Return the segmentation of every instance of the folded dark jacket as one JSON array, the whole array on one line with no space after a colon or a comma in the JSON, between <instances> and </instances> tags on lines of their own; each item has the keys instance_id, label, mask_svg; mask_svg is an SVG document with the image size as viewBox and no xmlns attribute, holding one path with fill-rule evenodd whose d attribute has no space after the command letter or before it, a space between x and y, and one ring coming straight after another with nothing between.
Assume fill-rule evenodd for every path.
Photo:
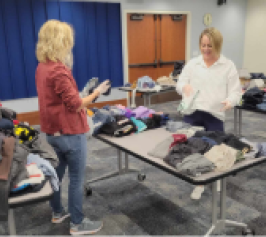
<instances>
[{"instance_id":1,"label":"folded dark jacket","mask_svg":"<svg viewBox=\"0 0 266 237\"><path fill-rule=\"evenodd\" d=\"M223 132L219 131L197 131L194 136L195 137L201 137L199 138L205 137L209 138L213 140L219 145L222 143L226 144L227 145L238 150L249 152L251 148L250 145L247 144L241 141L234 135L229 133L227 134Z\"/></svg>"},{"instance_id":2,"label":"folded dark jacket","mask_svg":"<svg viewBox=\"0 0 266 237\"><path fill-rule=\"evenodd\" d=\"M100 132L105 134L107 135L119 137L125 136L130 134L133 133L137 132L137 128L135 124L129 119L125 117L120 116L118 120L116 117L117 120L113 122L110 122L105 124L101 127Z\"/></svg>"},{"instance_id":3,"label":"folded dark jacket","mask_svg":"<svg viewBox=\"0 0 266 237\"><path fill-rule=\"evenodd\" d=\"M10 120L5 118L1 118L3 119L0 119L0 128L3 129L13 129L14 127L13 122Z\"/></svg>"},{"instance_id":4,"label":"folded dark jacket","mask_svg":"<svg viewBox=\"0 0 266 237\"><path fill-rule=\"evenodd\" d=\"M241 141L236 137L233 135L234 136L229 136L225 142L224 143L229 146L236 149L241 151L245 153L250 152L251 150L251 146L248 144Z\"/></svg>"},{"instance_id":5,"label":"folded dark jacket","mask_svg":"<svg viewBox=\"0 0 266 237\"><path fill-rule=\"evenodd\" d=\"M194 137L199 137L199 138L203 137L207 137L213 140L219 145L222 143L224 143L228 136L226 133L219 131L197 131L194 135Z\"/></svg>"},{"instance_id":6,"label":"folded dark jacket","mask_svg":"<svg viewBox=\"0 0 266 237\"><path fill-rule=\"evenodd\" d=\"M243 100L247 102L247 101L261 103L264 95L265 93L265 92L261 90L257 87L254 87L250 89L245 92L243 96L242 95Z\"/></svg>"},{"instance_id":7,"label":"folded dark jacket","mask_svg":"<svg viewBox=\"0 0 266 237\"><path fill-rule=\"evenodd\" d=\"M212 146L207 142L204 141L200 138L191 138L186 141L187 142L181 143L179 143L174 146L173 147L170 151L168 155L164 158L164 161L170 165L176 168L177 164L178 163L182 162L183 159L188 156L192 154L197 153L203 154L211 149Z\"/></svg>"},{"instance_id":8,"label":"folded dark jacket","mask_svg":"<svg viewBox=\"0 0 266 237\"><path fill-rule=\"evenodd\" d=\"M11 120L12 120L16 119L16 115L17 115L15 111L12 110L1 106L0 109L0 118L5 118Z\"/></svg>"},{"instance_id":9,"label":"folded dark jacket","mask_svg":"<svg viewBox=\"0 0 266 237\"><path fill-rule=\"evenodd\" d=\"M153 129L161 127L161 126L163 119L161 115L153 114L151 115L153 116L146 118L139 119L147 126L147 129Z\"/></svg>"},{"instance_id":10,"label":"folded dark jacket","mask_svg":"<svg viewBox=\"0 0 266 237\"><path fill-rule=\"evenodd\" d=\"M251 78L249 79L258 79L264 77L264 74L262 73L250 73Z\"/></svg>"}]
</instances>

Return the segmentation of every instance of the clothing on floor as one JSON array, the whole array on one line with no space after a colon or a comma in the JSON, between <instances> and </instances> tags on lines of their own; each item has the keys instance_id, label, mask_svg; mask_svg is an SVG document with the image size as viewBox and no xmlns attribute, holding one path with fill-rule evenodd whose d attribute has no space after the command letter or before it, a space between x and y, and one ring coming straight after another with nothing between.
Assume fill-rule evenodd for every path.
<instances>
[{"instance_id":1,"label":"clothing on floor","mask_svg":"<svg viewBox=\"0 0 266 237\"><path fill-rule=\"evenodd\" d=\"M202 155L198 153L194 153L184 158L181 163L177 163L176 169L180 172L189 175L194 176L198 176L204 173L210 172L210 171L214 170L215 166L213 163Z\"/></svg>"}]
</instances>

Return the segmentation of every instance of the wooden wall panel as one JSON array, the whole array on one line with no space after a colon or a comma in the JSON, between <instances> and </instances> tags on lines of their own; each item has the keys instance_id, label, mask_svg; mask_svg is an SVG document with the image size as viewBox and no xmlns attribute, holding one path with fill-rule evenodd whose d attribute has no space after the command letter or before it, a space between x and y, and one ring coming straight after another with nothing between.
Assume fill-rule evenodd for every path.
<instances>
[{"instance_id":1,"label":"wooden wall panel","mask_svg":"<svg viewBox=\"0 0 266 237\"><path fill-rule=\"evenodd\" d=\"M128 39L127 37L128 43L128 63L130 64L149 63L153 63L155 58L155 29L154 16L149 14L147 14L143 16L143 20L139 21L134 21L130 20L130 15L132 14L127 14L127 24L128 34L127 32Z\"/></svg>"},{"instance_id":2,"label":"wooden wall panel","mask_svg":"<svg viewBox=\"0 0 266 237\"><path fill-rule=\"evenodd\" d=\"M163 61L184 60L185 60L185 55L186 35L186 15L183 15L182 20L183 21L173 21L171 16L169 15L162 15L161 20L160 26L161 36L161 49L161 58Z\"/></svg>"}]
</instances>

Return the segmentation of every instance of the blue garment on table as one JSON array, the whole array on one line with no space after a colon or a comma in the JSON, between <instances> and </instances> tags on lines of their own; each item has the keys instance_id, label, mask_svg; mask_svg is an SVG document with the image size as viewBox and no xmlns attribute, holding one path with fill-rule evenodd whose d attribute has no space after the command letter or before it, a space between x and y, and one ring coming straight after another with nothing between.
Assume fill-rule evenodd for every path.
<instances>
[{"instance_id":1,"label":"blue garment on table","mask_svg":"<svg viewBox=\"0 0 266 237\"><path fill-rule=\"evenodd\" d=\"M25 184L24 184L18 187L11 189L10 193L11 191L11 193L15 193L20 191L23 190L31 185L32 184L27 183Z\"/></svg>"},{"instance_id":2,"label":"blue garment on table","mask_svg":"<svg viewBox=\"0 0 266 237\"><path fill-rule=\"evenodd\" d=\"M5 118L1 118L3 119L0 119L0 128L3 129L13 129L14 127L13 122L10 120Z\"/></svg>"},{"instance_id":3,"label":"blue garment on table","mask_svg":"<svg viewBox=\"0 0 266 237\"><path fill-rule=\"evenodd\" d=\"M94 129L93 134L95 134L99 133L99 131L104 124L115 121L115 119L112 115L111 111L108 111L104 109L100 109L95 112L96 113L92 116L92 120L94 125Z\"/></svg>"},{"instance_id":4,"label":"blue garment on table","mask_svg":"<svg viewBox=\"0 0 266 237\"><path fill-rule=\"evenodd\" d=\"M205 136L204 136L200 138L203 139L201 140L208 142L210 145L215 146L213 145L218 145L218 143L212 139Z\"/></svg>"},{"instance_id":5,"label":"blue garment on table","mask_svg":"<svg viewBox=\"0 0 266 237\"><path fill-rule=\"evenodd\" d=\"M45 159L41 158L39 155L30 153L27 158L27 163L35 163L40 170L42 170L43 174L46 176L52 177L51 178L51 185L54 191L58 191L59 189L59 180L57 174L55 170L52 166L50 162Z\"/></svg>"},{"instance_id":6,"label":"blue garment on table","mask_svg":"<svg viewBox=\"0 0 266 237\"><path fill-rule=\"evenodd\" d=\"M170 120L169 115L170 114L163 114L162 116L161 114L162 121L161 119L161 124L159 125L163 126L167 124L168 123L166 122Z\"/></svg>"},{"instance_id":7,"label":"blue garment on table","mask_svg":"<svg viewBox=\"0 0 266 237\"><path fill-rule=\"evenodd\" d=\"M110 109L110 105L106 105L102 107L102 109L109 110Z\"/></svg>"}]
</instances>

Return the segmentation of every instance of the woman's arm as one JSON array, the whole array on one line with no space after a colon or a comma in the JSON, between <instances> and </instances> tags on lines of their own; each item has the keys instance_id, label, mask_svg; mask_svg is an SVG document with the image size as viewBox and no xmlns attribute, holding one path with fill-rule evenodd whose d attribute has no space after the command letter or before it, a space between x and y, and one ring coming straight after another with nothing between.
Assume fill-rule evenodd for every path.
<instances>
[{"instance_id":1,"label":"woman's arm","mask_svg":"<svg viewBox=\"0 0 266 237\"><path fill-rule=\"evenodd\" d=\"M229 101L233 107L239 104L241 97L241 85L238 73L237 74L236 68L233 73L230 76L229 74L227 85L227 96L226 101Z\"/></svg>"},{"instance_id":2,"label":"woman's arm","mask_svg":"<svg viewBox=\"0 0 266 237\"><path fill-rule=\"evenodd\" d=\"M182 72L179 77L178 81L176 85L176 89L179 94L181 95L185 94L183 95L189 96L191 93L193 89L190 84L191 67L191 63L188 63L184 68L182 71Z\"/></svg>"}]
</instances>

